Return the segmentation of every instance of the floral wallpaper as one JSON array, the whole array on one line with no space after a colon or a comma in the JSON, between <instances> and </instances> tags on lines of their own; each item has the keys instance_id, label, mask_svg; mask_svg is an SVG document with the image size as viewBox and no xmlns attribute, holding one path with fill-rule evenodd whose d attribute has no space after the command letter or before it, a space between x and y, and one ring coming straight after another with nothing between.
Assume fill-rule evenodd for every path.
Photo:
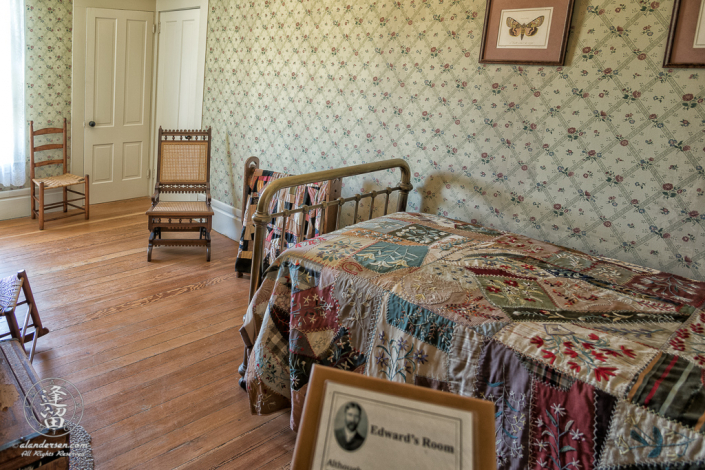
<instances>
[{"instance_id":1,"label":"floral wallpaper","mask_svg":"<svg viewBox=\"0 0 705 470\"><path fill-rule=\"evenodd\" d=\"M662 63L673 2L576 0L565 67L480 65L478 59L485 8L481 0L412 0L401 2L352 1L344 2L269 0L210 0L203 125L214 127L213 170L214 198L238 207L244 159L255 154L268 169L300 173L397 157L407 159L414 173L409 209L445 215L519 233L581 250L705 280L705 71L701 69L663 69ZM343 193L397 183L397 174L349 181Z\"/></svg>"},{"instance_id":2,"label":"floral wallpaper","mask_svg":"<svg viewBox=\"0 0 705 470\"><path fill-rule=\"evenodd\" d=\"M73 6L71 0L25 0L25 35L26 49L25 53L26 109L26 126L33 120L36 129L63 125L63 118L67 117L70 130L72 63L71 47L72 35L72 14ZM60 172L60 168L53 165L37 168L37 176L48 176ZM52 136L42 141L37 137L37 144L45 143L57 136ZM18 188L0 185L0 191ZM41 158L54 158L47 151ZM27 150L27 158L29 163L29 150ZM29 187L28 181L23 187ZM61 150L55 155L60 156Z\"/></svg>"}]
</instances>

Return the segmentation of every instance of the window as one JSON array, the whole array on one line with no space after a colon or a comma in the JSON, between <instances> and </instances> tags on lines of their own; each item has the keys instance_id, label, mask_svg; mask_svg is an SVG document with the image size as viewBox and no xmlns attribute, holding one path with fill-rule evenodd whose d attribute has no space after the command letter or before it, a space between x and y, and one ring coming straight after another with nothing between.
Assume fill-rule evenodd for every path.
<instances>
[{"instance_id":1,"label":"window","mask_svg":"<svg viewBox=\"0 0 705 470\"><path fill-rule=\"evenodd\" d=\"M26 181L26 168L27 164L25 139L26 133L26 126L24 108L24 0L0 0L0 144L0 186L23 186Z\"/></svg>"}]
</instances>

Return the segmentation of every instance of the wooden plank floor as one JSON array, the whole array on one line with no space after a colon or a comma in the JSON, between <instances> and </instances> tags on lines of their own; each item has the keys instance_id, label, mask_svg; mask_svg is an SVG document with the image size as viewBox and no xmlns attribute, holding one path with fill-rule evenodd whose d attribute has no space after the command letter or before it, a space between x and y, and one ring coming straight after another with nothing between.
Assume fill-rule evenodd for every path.
<instances>
[{"instance_id":1,"label":"wooden plank floor","mask_svg":"<svg viewBox=\"0 0 705 470\"><path fill-rule=\"evenodd\" d=\"M288 412L264 416L251 416L246 393L236 384L243 348L238 329L247 306L248 278L237 279L233 270L237 247L234 241L212 232L212 261L207 264L203 247L154 248L152 263L146 261L148 231L145 213L150 199L144 198L91 206L91 219L86 221L80 216L46 223L44 232L38 230L37 221L28 218L0 221L0 277L26 269L43 322L52 332L39 339L34 366L40 378L61 377L74 383L82 394L85 408L82 424L92 436L96 469L184 469L288 468L296 436L288 427Z\"/></svg>"}]
</instances>

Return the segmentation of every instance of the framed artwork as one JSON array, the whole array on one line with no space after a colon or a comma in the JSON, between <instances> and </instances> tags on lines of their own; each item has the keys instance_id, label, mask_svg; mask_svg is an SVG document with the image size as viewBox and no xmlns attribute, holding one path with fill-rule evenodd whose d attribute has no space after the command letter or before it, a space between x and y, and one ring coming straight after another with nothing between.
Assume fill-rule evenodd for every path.
<instances>
[{"instance_id":1,"label":"framed artwork","mask_svg":"<svg viewBox=\"0 0 705 470\"><path fill-rule=\"evenodd\" d=\"M464 470L496 468L495 447L495 411L493 402L460 396L432 389L380 379L321 365L314 365L307 389L302 418L297 437L291 470L321 470L333 468L433 468Z\"/></svg>"},{"instance_id":2,"label":"framed artwork","mask_svg":"<svg viewBox=\"0 0 705 470\"><path fill-rule=\"evenodd\" d=\"M705 67L705 0L675 0L663 65L665 67Z\"/></svg>"},{"instance_id":3,"label":"framed artwork","mask_svg":"<svg viewBox=\"0 0 705 470\"><path fill-rule=\"evenodd\" d=\"M564 65L568 37L572 16L574 0L488 0L486 10L479 62L486 63L541 65Z\"/></svg>"}]
</instances>

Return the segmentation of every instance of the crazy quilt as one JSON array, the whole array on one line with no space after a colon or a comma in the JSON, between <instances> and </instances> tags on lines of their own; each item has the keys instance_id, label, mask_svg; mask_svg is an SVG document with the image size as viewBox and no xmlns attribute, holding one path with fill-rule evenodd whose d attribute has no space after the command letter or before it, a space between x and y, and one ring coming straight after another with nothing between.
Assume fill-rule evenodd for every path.
<instances>
[{"instance_id":1,"label":"crazy quilt","mask_svg":"<svg viewBox=\"0 0 705 470\"><path fill-rule=\"evenodd\" d=\"M497 469L561 469L704 468L705 460L705 283L588 254L517 235L428 214L396 213L361 223L295 246L280 255L265 274L265 280L246 317L247 330L257 332L246 378L252 413L265 414L291 406L291 428L297 429L313 363L495 402Z\"/></svg>"}]
</instances>

